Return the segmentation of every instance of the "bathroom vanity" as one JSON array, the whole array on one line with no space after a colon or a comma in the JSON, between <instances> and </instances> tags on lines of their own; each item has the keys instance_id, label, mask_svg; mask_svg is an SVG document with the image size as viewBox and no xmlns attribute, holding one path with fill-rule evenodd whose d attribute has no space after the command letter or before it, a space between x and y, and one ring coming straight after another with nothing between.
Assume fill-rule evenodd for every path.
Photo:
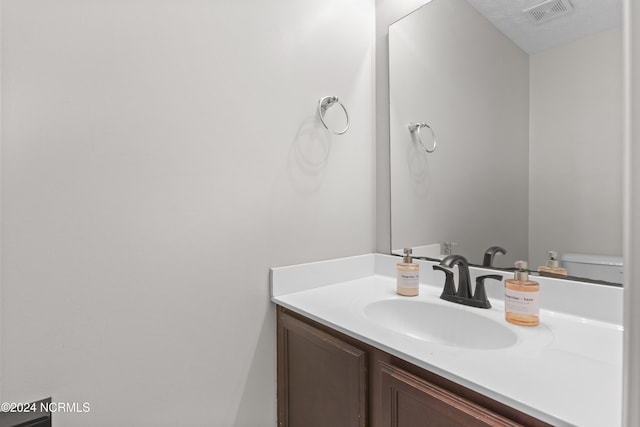
<instances>
[{"instance_id":1,"label":"bathroom vanity","mask_svg":"<svg viewBox=\"0 0 640 427\"><path fill-rule=\"evenodd\" d=\"M543 422L419 367L353 338L278 306L278 416L280 426L388 426L406 427L426 424L454 426L550 426Z\"/></svg>"},{"instance_id":2,"label":"bathroom vanity","mask_svg":"<svg viewBox=\"0 0 640 427\"><path fill-rule=\"evenodd\" d=\"M386 255L371 254L355 257L272 269L272 301L277 304L278 368L278 425L414 426L423 424L473 426L620 426L622 366L621 288L572 282L560 279L540 278L542 299L541 326L533 328L520 327L504 322L503 283L487 281L487 292L494 308L484 309L463 306L439 299L443 281L442 274L433 271L431 262L419 261L421 278L420 295L416 297L400 297L395 294L395 265L401 258ZM481 268L471 268L474 276L486 274Z\"/></svg>"}]
</instances>

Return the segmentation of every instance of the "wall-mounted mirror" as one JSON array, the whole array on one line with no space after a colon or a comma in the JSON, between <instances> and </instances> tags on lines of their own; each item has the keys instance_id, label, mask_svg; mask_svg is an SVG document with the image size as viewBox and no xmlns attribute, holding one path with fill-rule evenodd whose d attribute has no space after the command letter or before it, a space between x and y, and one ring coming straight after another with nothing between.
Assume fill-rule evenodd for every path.
<instances>
[{"instance_id":1,"label":"wall-mounted mirror","mask_svg":"<svg viewBox=\"0 0 640 427\"><path fill-rule=\"evenodd\" d=\"M515 260L527 259L532 270L545 264L548 251L557 251L560 258L574 254L589 254L610 263L622 259L622 6L620 0L559 0L542 2L535 0L433 0L389 27L390 147L391 201L391 245L393 254L411 246L417 255L435 259L447 252L444 243L453 242L453 253L462 254L473 263L482 265L485 250L493 245L505 248L508 254L495 256L493 267L510 268ZM409 130L409 123L427 123L434 132L438 147L430 154L421 145L431 148L432 136L426 127L418 134ZM612 279L580 273L570 275L622 284L621 265Z\"/></svg>"}]
</instances>

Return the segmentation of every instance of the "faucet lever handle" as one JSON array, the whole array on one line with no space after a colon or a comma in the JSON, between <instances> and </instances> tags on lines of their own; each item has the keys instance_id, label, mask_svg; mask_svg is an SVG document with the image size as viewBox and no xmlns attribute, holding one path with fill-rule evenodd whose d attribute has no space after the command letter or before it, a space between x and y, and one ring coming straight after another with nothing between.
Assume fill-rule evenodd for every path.
<instances>
[{"instance_id":1,"label":"faucet lever handle","mask_svg":"<svg viewBox=\"0 0 640 427\"><path fill-rule=\"evenodd\" d=\"M483 304L482 308L491 308L491 305L486 294L486 290L484 284L484 279L493 279L498 281L502 280L503 276L499 275L483 275L485 276L480 276L476 278L476 284L473 296L473 300L481 301Z\"/></svg>"},{"instance_id":2,"label":"faucet lever handle","mask_svg":"<svg viewBox=\"0 0 640 427\"><path fill-rule=\"evenodd\" d=\"M443 290L442 295L455 295L456 291L454 281L454 276L453 272L446 268L442 267L438 265L433 265L433 270L442 271L445 275L445 284Z\"/></svg>"}]
</instances>

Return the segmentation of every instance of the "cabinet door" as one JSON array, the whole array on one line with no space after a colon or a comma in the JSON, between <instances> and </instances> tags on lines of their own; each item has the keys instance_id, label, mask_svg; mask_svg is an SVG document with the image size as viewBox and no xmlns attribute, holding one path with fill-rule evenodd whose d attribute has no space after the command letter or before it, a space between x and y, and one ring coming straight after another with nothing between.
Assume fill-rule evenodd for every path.
<instances>
[{"instance_id":1,"label":"cabinet door","mask_svg":"<svg viewBox=\"0 0 640 427\"><path fill-rule=\"evenodd\" d=\"M380 405L381 427L442 427L507 426L522 426L517 423L492 412L478 405L398 368L381 361L379 367L381 389L380 394Z\"/></svg>"},{"instance_id":2,"label":"cabinet door","mask_svg":"<svg viewBox=\"0 0 640 427\"><path fill-rule=\"evenodd\" d=\"M365 352L278 310L278 421L280 427L364 427L366 423L366 356Z\"/></svg>"}]
</instances>

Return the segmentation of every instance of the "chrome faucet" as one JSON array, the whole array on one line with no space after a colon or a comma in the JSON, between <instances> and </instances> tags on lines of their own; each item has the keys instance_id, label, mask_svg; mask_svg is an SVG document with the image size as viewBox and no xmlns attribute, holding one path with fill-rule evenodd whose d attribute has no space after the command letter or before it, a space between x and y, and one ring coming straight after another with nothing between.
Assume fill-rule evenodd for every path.
<instances>
[{"instance_id":1,"label":"chrome faucet","mask_svg":"<svg viewBox=\"0 0 640 427\"><path fill-rule=\"evenodd\" d=\"M472 295L469 270L467 259L460 255L450 255L443 259L439 265L434 265L432 269L445 272L445 283L443 291L439 298L452 302L474 307L491 309L491 305L486 294L484 283L485 279L503 280L501 275L486 275L477 277L474 291ZM458 266L459 275L457 287L455 286L453 272L449 269L455 266Z\"/></svg>"}]
</instances>

